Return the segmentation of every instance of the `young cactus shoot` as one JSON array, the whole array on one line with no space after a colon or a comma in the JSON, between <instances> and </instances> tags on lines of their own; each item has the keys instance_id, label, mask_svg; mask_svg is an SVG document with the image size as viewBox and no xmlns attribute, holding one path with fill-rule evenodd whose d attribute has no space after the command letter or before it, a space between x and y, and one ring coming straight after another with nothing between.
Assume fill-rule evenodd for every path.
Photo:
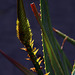
<instances>
[{"instance_id":1,"label":"young cactus shoot","mask_svg":"<svg viewBox=\"0 0 75 75\"><path fill-rule=\"evenodd\" d=\"M0 53L11 62L26 75L37 75L35 74L40 75L75 75L75 60L74 63L73 68L72 70L72 65L66 55L64 51L64 43L67 41L74 45L75 45L75 40L71 38L65 34L61 32L52 26L50 13L49 12L48 0L40 0L40 5L39 3L40 7L39 5L40 9L40 14L37 10L36 6L34 2L30 4L32 11L40 27L41 31L42 42L43 52L42 50L43 54L43 58L39 57L37 57L37 52L40 50L35 48L37 47L34 47L34 41L32 37L32 32L30 26L30 24L25 11L26 8L24 8L23 0L17 0L17 15L16 28L17 36L20 42L23 44L24 48L21 48L21 50L23 50L27 52L28 53L27 56L29 57L24 59L31 61L33 63L33 67L31 67L29 71L28 69L23 66L16 61L14 60L3 52L4 51L0 50ZM54 32L55 32L60 35L60 36L64 38L61 47L60 45L56 38L54 34ZM46 67L41 66L42 61L44 61L44 66ZM42 72L45 71L45 73ZM30 71L31 70L32 70L32 72Z\"/></svg>"}]
</instances>

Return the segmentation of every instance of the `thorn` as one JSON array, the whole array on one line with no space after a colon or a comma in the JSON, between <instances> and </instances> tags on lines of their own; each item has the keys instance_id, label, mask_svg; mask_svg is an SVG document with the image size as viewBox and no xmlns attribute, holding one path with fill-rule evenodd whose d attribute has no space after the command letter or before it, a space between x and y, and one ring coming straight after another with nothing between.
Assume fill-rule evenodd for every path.
<instances>
[{"instance_id":1,"label":"thorn","mask_svg":"<svg viewBox=\"0 0 75 75\"><path fill-rule=\"evenodd\" d=\"M30 60L30 58L25 58L26 60Z\"/></svg>"},{"instance_id":2,"label":"thorn","mask_svg":"<svg viewBox=\"0 0 75 75\"><path fill-rule=\"evenodd\" d=\"M42 45L43 47L43 44Z\"/></svg>"},{"instance_id":3,"label":"thorn","mask_svg":"<svg viewBox=\"0 0 75 75\"><path fill-rule=\"evenodd\" d=\"M32 51L33 53L36 49L36 48L35 46L34 49Z\"/></svg>"},{"instance_id":4,"label":"thorn","mask_svg":"<svg viewBox=\"0 0 75 75\"><path fill-rule=\"evenodd\" d=\"M43 60L43 59L39 61L39 66Z\"/></svg>"},{"instance_id":5,"label":"thorn","mask_svg":"<svg viewBox=\"0 0 75 75\"><path fill-rule=\"evenodd\" d=\"M40 56L38 59L37 57L37 63L41 58Z\"/></svg>"},{"instance_id":6,"label":"thorn","mask_svg":"<svg viewBox=\"0 0 75 75\"><path fill-rule=\"evenodd\" d=\"M19 21L17 17L17 19L16 24L19 25Z\"/></svg>"},{"instance_id":7,"label":"thorn","mask_svg":"<svg viewBox=\"0 0 75 75\"><path fill-rule=\"evenodd\" d=\"M42 32L41 35L42 37Z\"/></svg>"},{"instance_id":8,"label":"thorn","mask_svg":"<svg viewBox=\"0 0 75 75\"><path fill-rule=\"evenodd\" d=\"M29 53L27 56L30 57Z\"/></svg>"},{"instance_id":9,"label":"thorn","mask_svg":"<svg viewBox=\"0 0 75 75\"><path fill-rule=\"evenodd\" d=\"M27 48L21 48L19 49L27 51Z\"/></svg>"},{"instance_id":10,"label":"thorn","mask_svg":"<svg viewBox=\"0 0 75 75\"><path fill-rule=\"evenodd\" d=\"M31 48L33 48L34 43L33 45L32 43Z\"/></svg>"},{"instance_id":11,"label":"thorn","mask_svg":"<svg viewBox=\"0 0 75 75\"><path fill-rule=\"evenodd\" d=\"M49 75L51 73L49 72L47 73L43 75Z\"/></svg>"},{"instance_id":12,"label":"thorn","mask_svg":"<svg viewBox=\"0 0 75 75\"><path fill-rule=\"evenodd\" d=\"M34 41L33 39L30 43L30 44L33 49Z\"/></svg>"},{"instance_id":13,"label":"thorn","mask_svg":"<svg viewBox=\"0 0 75 75\"><path fill-rule=\"evenodd\" d=\"M35 68L35 67L29 69L33 71L33 72L37 72ZM42 69L42 66L40 66L40 69Z\"/></svg>"},{"instance_id":14,"label":"thorn","mask_svg":"<svg viewBox=\"0 0 75 75\"><path fill-rule=\"evenodd\" d=\"M66 42L67 38L67 36L66 36L63 41L62 44L61 48L62 50L65 42Z\"/></svg>"},{"instance_id":15,"label":"thorn","mask_svg":"<svg viewBox=\"0 0 75 75\"><path fill-rule=\"evenodd\" d=\"M44 50L41 51L44 52Z\"/></svg>"},{"instance_id":16,"label":"thorn","mask_svg":"<svg viewBox=\"0 0 75 75\"><path fill-rule=\"evenodd\" d=\"M39 49L38 49L32 53L34 53L34 55L36 55Z\"/></svg>"},{"instance_id":17,"label":"thorn","mask_svg":"<svg viewBox=\"0 0 75 75\"><path fill-rule=\"evenodd\" d=\"M41 8L40 11L41 13Z\"/></svg>"},{"instance_id":18,"label":"thorn","mask_svg":"<svg viewBox=\"0 0 75 75\"><path fill-rule=\"evenodd\" d=\"M35 67L29 69L33 71L33 72L37 72L36 71Z\"/></svg>"}]
</instances>

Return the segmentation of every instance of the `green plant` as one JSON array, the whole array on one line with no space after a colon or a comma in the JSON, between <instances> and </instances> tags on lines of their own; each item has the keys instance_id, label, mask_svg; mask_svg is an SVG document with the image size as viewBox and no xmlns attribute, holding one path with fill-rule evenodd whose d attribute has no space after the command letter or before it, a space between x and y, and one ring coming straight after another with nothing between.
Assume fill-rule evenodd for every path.
<instances>
[{"instance_id":1,"label":"green plant","mask_svg":"<svg viewBox=\"0 0 75 75\"><path fill-rule=\"evenodd\" d=\"M72 71L72 75L74 75L75 73L75 66L74 64L73 71L72 70L72 66L68 59L67 58L63 50L63 46L66 40L67 40L73 44L75 44L75 40L72 39L66 35L59 31L54 28L52 28L52 24L51 24L49 12L48 7L48 0L40 0L40 9L41 14L39 14L34 3L31 4L32 12L33 10L34 15L36 18L39 24L40 25L42 38L43 48L44 61L46 74L45 75L70 75L69 70ZM31 31L29 22L26 16L26 15L23 4L23 0L17 0L17 20L16 22L17 26L16 28L17 32L17 36L18 38L24 46L26 48L22 48L22 50L24 50L28 52L28 57L30 57L26 59L29 60L31 60L34 66L34 67L30 69L32 70L38 74L39 75L44 75L42 71L42 69L41 71L42 67L40 65L42 61L41 59L40 61L40 56L38 59L36 56L37 51L38 53L38 48L37 50L34 46L33 48L34 42L34 40L32 40L32 33ZM0 50L1 53L10 61L23 72L25 73L23 74L30 75L30 74L33 75L35 74L33 73L17 62L8 56L3 52ZM62 46L60 46L53 33L53 31L54 31L60 35L65 38L62 44Z\"/></svg>"}]
</instances>

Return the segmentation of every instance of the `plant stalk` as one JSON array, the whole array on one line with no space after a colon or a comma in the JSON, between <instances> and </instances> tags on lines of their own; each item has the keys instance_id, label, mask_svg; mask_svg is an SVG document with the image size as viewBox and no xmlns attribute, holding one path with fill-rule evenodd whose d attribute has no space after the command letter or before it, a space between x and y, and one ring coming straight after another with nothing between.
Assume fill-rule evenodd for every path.
<instances>
[{"instance_id":1,"label":"plant stalk","mask_svg":"<svg viewBox=\"0 0 75 75\"><path fill-rule=\"evenodd\" d=\"M32 51L33 50L30 45L25 46L27 49L27 51L30 57L30 59L32 62L35 68L38 75L43 75L43 73L38 62L37 63L37 58L36 57Z\"/></svg>"},{"instance_id":2,"label":"plant stalk","mask_svg":"<svg viewBox=\"0 0 75 75\"><path fill-rule=\"evenodd\" d=\"M71 38L65 34L54 28L53 27L53 31L54 31L62 37L64 38L67 37L67 39L66 40L72 44L75 45L75 40Z\"/></svg>"}]
</instances>

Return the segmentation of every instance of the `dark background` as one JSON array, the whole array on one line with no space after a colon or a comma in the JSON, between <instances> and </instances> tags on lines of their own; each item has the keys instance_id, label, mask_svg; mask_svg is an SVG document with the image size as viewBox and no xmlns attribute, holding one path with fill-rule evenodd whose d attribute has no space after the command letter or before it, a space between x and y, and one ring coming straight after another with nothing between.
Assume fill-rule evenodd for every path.
<instances>
[{"instance_id":1,"label":"dark background","mask_svg":"<svg viewBox=\"0 0 75 75\"><path fill-rule=\"evenodd\" d=\"M23 46L20 42L16 36L16 23L17 15L16 8L17 10L16 6L17 2L16 0L0 0L0 49L2 50L8 55L13 58L20 63L29 69L29 68L33 67L32 63L30 61L26 61L25 58L27 57L27 53L24 51L23 51L19 49L23 47ZM51 20L53 27L54 27L71 37L74 38L75 38L75 0L49 0L49 8L50 12ZM30 22L32 31L33 33L33 39L35 40L34 45L35 47L40 49L37 55L40 56L44 55L42 53L41 39L41 35L40 28L36 20L30 7L30 3L35 2L36 5L39 12L39 0L24 0L24 5L26 10L26 14ZM22 75L24 74L20 71L12 64L5 58L0 54L0 75ZM66 42L64 46L64 50L71 63L73 64L75 59L75 46L67 42ZM60 46L63 40L61 37L56 34L55 35L57 38L60 44Z\"/></svg>"}]
</instances>

